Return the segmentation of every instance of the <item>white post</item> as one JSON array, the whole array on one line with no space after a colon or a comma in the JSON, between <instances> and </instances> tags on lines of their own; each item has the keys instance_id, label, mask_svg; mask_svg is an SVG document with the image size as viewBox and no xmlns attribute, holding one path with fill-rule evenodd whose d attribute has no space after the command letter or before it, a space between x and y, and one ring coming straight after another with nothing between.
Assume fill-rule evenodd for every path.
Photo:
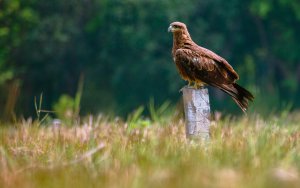
<instances>
[{"instance_id":1,"label":"white post","mask_svg":"<svg viewBox=\"0 0 300 188\"><path fill-rule=\"evenodd\" d=\"M185 86L182 90L183 94L184 109L185 113L186 131L186 135L188 139L205 141L205 142L209 141L210 135L209 136L210 118L210 105L209 100L208 89L206 88L195 89L195 88Z\"/></svg>"}]
</instances>

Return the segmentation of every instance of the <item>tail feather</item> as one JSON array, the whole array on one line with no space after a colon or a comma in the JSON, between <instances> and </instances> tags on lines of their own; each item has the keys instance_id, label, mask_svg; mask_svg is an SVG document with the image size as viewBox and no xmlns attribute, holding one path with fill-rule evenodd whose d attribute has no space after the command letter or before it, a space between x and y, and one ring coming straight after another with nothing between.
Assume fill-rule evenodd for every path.
<instances>
[{"instance_id":1,"label":"tail feather","mask_svg":"<svg viewBox=\"0 0 300 188\"><path fill-rule=\"evenodd\" d=\"M235 83L233 83L233 84L217 86L219 88L231 96L236 103L242 110L244 112L246 112L247 109L249 104L249 101L253 101L254 100L254 96L248 91L244 88Z\"/></svg>"}]
</instances>

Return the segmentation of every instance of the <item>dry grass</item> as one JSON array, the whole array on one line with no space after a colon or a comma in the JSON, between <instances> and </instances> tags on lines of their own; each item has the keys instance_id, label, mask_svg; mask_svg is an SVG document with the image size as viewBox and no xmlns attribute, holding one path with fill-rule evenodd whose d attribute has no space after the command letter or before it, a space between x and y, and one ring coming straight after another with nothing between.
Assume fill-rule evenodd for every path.
<instances>
[{"instance_id":1,"label":"dry grass","mask_svg":"<svg viewBox=\"0 0 300 188\"><path fill-rule=\"evenodd\" d=\"M184 124L182 120L171 120L158 122L144 121L138 121L127 123L117 119L111 120L101 117L94 120L90 116L81 126L71 127L44 126L38 127L35 123L24 122L11 126L1 126L0 131L0 187L141 187L300 187L300 181L299 171L300 167L300 130L299 115L295 114L288 117L274 118L265 121L257 117L244 118L232 120L227 119L212 123L211 132L211 141L206 145L192 145L185 139Z\"/></svg>"}]
</instances>

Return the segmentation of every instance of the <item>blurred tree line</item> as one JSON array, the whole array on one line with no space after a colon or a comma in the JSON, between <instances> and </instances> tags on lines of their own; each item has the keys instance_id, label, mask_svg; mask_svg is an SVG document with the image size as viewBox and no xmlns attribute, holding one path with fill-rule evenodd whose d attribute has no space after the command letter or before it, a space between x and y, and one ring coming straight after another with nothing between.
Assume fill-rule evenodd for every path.
<instances>
[{"instance_id":1,"label":"blurred tree line","mask_svg":"<svg viewBox=\"0 0 300 188\"><path fill-rule=\"evenodd\" d=\"M177 73L171 57L172 35L166 31L171 21L181 21L186 23L195 42L218 53L229 61L241 76L239 83L255 93L256 99L252 107L252 111L268 111L281 108L289 105L294 108L300 107L300 102L296 99L300 94L300 10L300 2L292 0L251 0L247 1L233 0L224 1L220 0L201 1L193 0L187 2L176 0L147 0L143 1L133 0L70 0L66 1L56 0L49 1L41 0L1 0L0 5L0 97L1 107L0 111L3 117L20 115L29 116L34 115L34 97L43 93L43 108L51 110L59 100L76 98L81 77L83 81L83 87L81 101L81 113L113 112L117 114L126 114L141 105L147 105L150 98L154 99L156 104L160 104L167 100L177 102L181 95L178 91L185 84ZM211 89L211 98L214 109L222 111L239 111L229 97L217 91Z\"/></svg>"}]
</instances>

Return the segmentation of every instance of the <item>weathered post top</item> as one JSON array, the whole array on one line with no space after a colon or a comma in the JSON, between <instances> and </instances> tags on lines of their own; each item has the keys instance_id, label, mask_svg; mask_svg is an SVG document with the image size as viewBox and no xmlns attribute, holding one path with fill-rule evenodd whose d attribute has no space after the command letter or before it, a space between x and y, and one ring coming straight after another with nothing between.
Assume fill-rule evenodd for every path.
<instances>
[{"instance_id":1,"label":"weathered post top","mask_svg":"<svg viewBox=\"0 0 300 188\"><path fill-rule=\"evenodd\" d=\"M210 117L210 105L209 100L208 89L203 87L198 89L192 88L193 87L184 86L186 87L182 88L184 107L185 116L186 128L186 134L187 138L191 139L196 140L208 141L210 136L209 137Z\"/></svg>"}]
</instances>

